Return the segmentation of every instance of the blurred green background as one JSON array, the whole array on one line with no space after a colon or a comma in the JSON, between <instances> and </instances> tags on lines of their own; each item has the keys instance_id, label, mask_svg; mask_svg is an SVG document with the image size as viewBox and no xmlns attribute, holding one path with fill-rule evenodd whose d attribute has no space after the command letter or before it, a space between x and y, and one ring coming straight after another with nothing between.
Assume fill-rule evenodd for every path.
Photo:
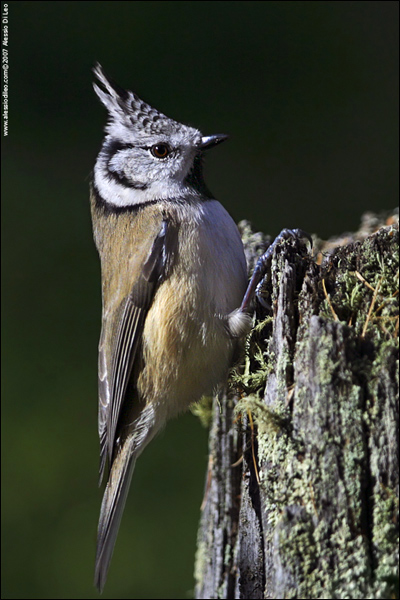
<instances>
[{"instance_id":1,"label":"blurred green background","mask_svg":"<svg viewBox=\"0 0 400 600\"><path fill-rule=\"evenodd\" d=\"M147 2L9 2L9 136L2 139L3 349L3 499L2 598L98 598L92 584L97 521L101 495L97 487L98 450L97 427L97 342L100 329L100 270L92 238L88 199L89 176L101 142L106 116L91 87L93 63L98 60L114 79L171 117L199 128L205 134L229 132L231 140L207 156L206 179L209 187L237 220L248 218L261 230L275 235L284 227L299 227L324 237L357 228L362 211L392 208L397 202L398 2ZM207 462L207 433L191 414L170 423L139 459L103 598L192 598L194 549Z\"/></svg>"}]
</instances>

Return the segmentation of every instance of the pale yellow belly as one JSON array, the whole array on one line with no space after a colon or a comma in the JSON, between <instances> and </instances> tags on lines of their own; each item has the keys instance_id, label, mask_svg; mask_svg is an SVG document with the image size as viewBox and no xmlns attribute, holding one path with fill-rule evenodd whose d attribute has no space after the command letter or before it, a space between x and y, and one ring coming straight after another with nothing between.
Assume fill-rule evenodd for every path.
<instances>
[{"instance_id":1,"label":"pale yellow belly","mask_svg":"<svg viewBox=\"0 0 400 600\"><path fill-rule=\"evenodd\" d=\"M167 418L187 408L189 404L199 399L202 395L212 393L214 387L224 379L232 357L235 342L229 337L221 319L216 316L206 298L195 289L188 299L187 287L178 284L172 277L168 282L164 282L157 294L146 319L143 334L143 354L144 360L143 369L138 378L138 390L142 398L164 407Z\"/></svg>"}]
</instances>

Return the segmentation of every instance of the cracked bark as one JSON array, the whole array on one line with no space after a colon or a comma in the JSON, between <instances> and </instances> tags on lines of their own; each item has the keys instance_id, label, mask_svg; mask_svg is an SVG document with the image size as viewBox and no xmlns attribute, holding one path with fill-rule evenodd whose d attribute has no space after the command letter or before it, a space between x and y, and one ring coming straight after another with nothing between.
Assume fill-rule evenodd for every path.
<instances>
[{"instance_id":1,"label":"cracked bark","mask_svg":"<svg viewBox=\"0 0 400 600\"><path fill-rule=\"evenodd\" d=\"M246 343L245 366L232 372L229 392L214 400L209 446L210 456L204 503L199 530L195 573L197 598L398 598L398 292L398 225L395 215L383 219L367 214L360 231L328 242L315 241L316 251L324 252L313 258L302 241L288 240L277 247L263 292L265 308L257 302L255 326ZM262 234L254 234L246 222L241 227L250 269L268 241Z\"/></svg>"}]
</instances>

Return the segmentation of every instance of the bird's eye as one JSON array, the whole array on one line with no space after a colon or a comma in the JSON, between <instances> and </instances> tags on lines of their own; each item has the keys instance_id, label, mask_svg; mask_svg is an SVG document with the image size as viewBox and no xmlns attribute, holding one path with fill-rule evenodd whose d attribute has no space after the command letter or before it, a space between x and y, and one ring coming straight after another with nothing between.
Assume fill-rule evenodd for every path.
<instances>
[{"instance_id":1,"label":"bird's eye","mask_svg":"<svg viewBox=\"0 0 400 600\"><path fill-rule=\"evenodd\" d=\"M159 143L151 147L151 152L154 157L161 159L166 158L171 151L171 149L167 144Z\"/></svg>"}]
</instances>

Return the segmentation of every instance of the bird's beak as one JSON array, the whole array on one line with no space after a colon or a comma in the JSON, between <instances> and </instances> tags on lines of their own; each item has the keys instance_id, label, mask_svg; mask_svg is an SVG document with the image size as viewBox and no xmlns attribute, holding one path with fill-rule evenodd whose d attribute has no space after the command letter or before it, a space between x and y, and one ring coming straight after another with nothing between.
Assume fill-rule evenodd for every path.
<instances>
[{"instance_id":1,"label":"bird's beak","mask_svg":"<svg viewBox=\"0 0 400 600\"><path fill-rule=\"evenodd\" d=\"M210 148L226 140L229 136L225 134L213 134L215 135L207 136L203 136L201 139L200 148L201 150L205 150Z\"/></svg>"}]
</instances>

